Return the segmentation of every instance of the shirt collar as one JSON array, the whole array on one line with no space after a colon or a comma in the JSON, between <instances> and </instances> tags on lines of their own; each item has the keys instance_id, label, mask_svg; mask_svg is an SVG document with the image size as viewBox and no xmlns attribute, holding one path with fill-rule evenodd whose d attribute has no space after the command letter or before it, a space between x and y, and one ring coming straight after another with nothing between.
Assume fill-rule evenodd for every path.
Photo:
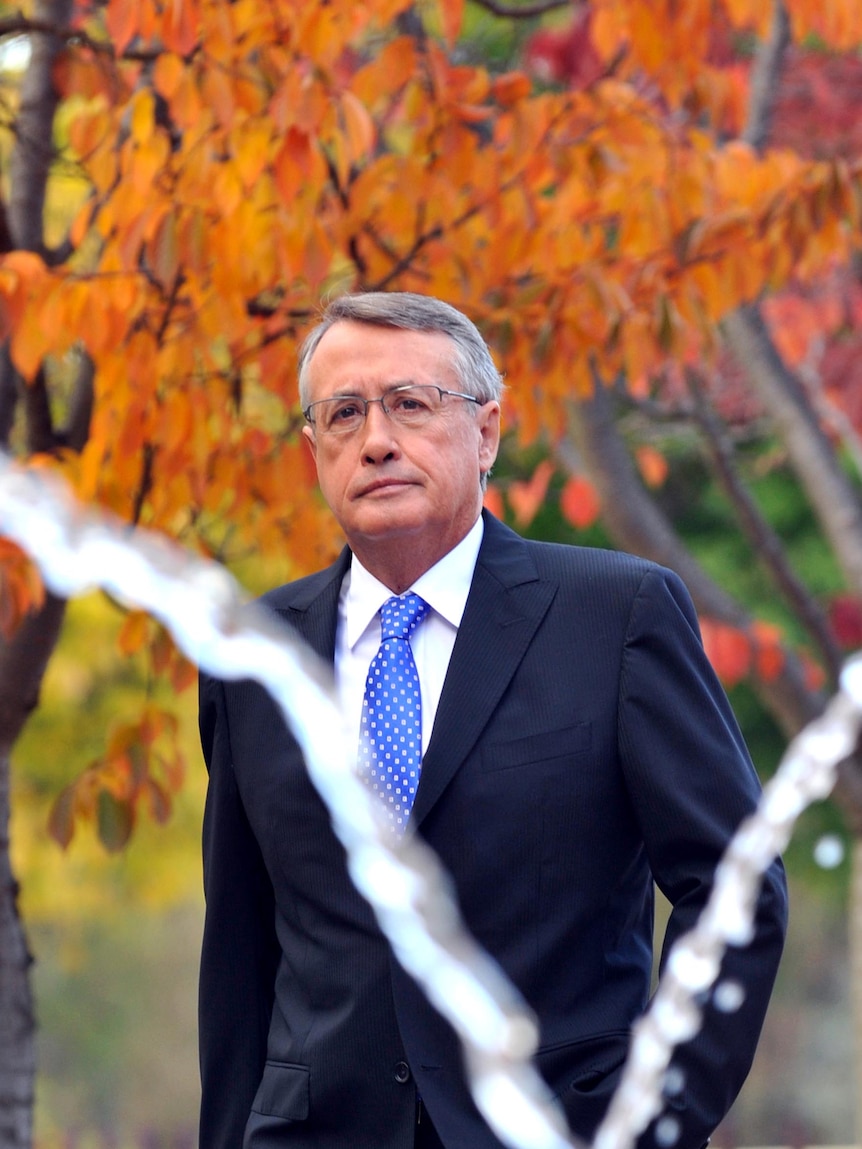
<instances>
[{"instance_id":1,"label":"shirt collar","mask_svg":"<svg viewBox=\"0 0 862 1149\"><path fill-rule=\"evenodd\" d=\"M410 589L420 595L432 609L457 629L463 615L483 535L484 526L481 514L473 527L456 546L414 582ZM347 647L352 649L375 618L381 606L393 593L364 567L356 556L352 554L344 600Z\"/></svg>"}]
</instances>

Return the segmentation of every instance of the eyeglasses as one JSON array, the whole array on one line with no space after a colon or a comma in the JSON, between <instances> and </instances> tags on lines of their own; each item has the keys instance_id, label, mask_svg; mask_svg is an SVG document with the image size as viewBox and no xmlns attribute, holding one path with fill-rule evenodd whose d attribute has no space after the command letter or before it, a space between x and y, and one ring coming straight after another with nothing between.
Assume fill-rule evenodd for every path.
<instances>
[{"instance_id":1,"label":"eyeglasses","mask_svg":"<svg viewBox=\"0 0 862 1149\"><path fill-rule=\"evenodd\" d=\"M313 402L303 412L306 419L322 434L348 434L357 430L364 424L371 403L379 403L387 416L397 425L409 428L420 428L438 414L444 405L444 397L454 397L482 405L482 400L470 394L446 390L433 385L414 385L410 384L393 388L380 398L371 399L350 395L341 395Z\"/></svg>"}]
</instances>

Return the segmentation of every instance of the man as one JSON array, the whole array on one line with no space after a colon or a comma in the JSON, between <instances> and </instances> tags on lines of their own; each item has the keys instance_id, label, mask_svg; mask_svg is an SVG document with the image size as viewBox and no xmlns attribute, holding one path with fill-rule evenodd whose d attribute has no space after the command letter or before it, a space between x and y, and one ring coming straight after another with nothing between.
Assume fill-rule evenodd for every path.
<instances>
[{"instance_id":1,"label":"man","mask_svg":"<svg viewBox=\"0 0 862 1149\"><path fill-rule=\"evenodd\" d=\"M336 299L300 355L300 395L321 490L349 544L332 568L269 593L263 601L331 662L368 783L379 792L394 835L419 834L435 849L452 876L466 925L518 987L540 1021L539 1069L558 1096L574 1132L588 1140L607 1107L626 1055L631 1024L647 1005L650 983L654 881L673 905L665 946L693 925L709 894L713 870L731 835L759 798L756 777L724 694L705 659L690 598L674 574L633 556L524 541L482 510L483 486L498 448L501 381L479 332L461 313L436 299L378 292ZM369 909L352 887L323 805L306 776L298 747L262 687L201 677L201 732L210 778L204 829L204 869L207 910L201 970L202 1149L500 1149L469 1097L455 1036L393 959ZM744 1003L732 1014L708 1005L702 1034L676 1052L676 1088L668 1091L664 1123L648 1130L641 1143L699 1149L731 1104L750 1066L781 951L787 909L783 873L776 862L762 887L752 945L728 954L722 975L744 987ZM381 699L394 686L411 699L403 732L381 715ZM403 633L388 637L394 616L404 616Z\"/></svg>"}]
</instances>

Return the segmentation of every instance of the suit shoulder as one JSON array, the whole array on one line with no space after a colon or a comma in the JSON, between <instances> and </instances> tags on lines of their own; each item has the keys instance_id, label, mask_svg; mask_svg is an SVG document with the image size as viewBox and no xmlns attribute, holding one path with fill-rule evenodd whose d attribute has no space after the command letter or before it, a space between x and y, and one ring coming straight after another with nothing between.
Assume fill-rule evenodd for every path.
<instances>
[{"instance_id":1,"label":"suit shoulder","mask_svg":"<svg viewBox=\"0 0 862 1149\"><path fill-rule=\"evenodd\" d=\"M650 560L625 552L601 548L549 542L527 541L528 546L539 570L546 573L557 573L564 577L617 582L625 584L638 585L647 574L654 573L662 577L674 577L671 571Z\"/></svg>"}]
</instances>

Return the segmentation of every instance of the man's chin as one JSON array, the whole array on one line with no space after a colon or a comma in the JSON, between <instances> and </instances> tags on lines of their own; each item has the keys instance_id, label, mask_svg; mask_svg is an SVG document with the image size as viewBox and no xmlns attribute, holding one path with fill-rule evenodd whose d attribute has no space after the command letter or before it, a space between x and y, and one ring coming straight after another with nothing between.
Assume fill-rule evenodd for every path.
<instances>
[{"instance_id":1,"label":"man's chin","mask_svg":"<svg viewBox=\"0 0 862 1149\"><path fill-rule=\"evenodd\" d=\"M364 515L362 521L357 522L350 533L371 541L384 542L390 538L394 540L420 533L425 525L420 517L399 514L382 512L378 515Z\"/></svg>"}]
</instances>

